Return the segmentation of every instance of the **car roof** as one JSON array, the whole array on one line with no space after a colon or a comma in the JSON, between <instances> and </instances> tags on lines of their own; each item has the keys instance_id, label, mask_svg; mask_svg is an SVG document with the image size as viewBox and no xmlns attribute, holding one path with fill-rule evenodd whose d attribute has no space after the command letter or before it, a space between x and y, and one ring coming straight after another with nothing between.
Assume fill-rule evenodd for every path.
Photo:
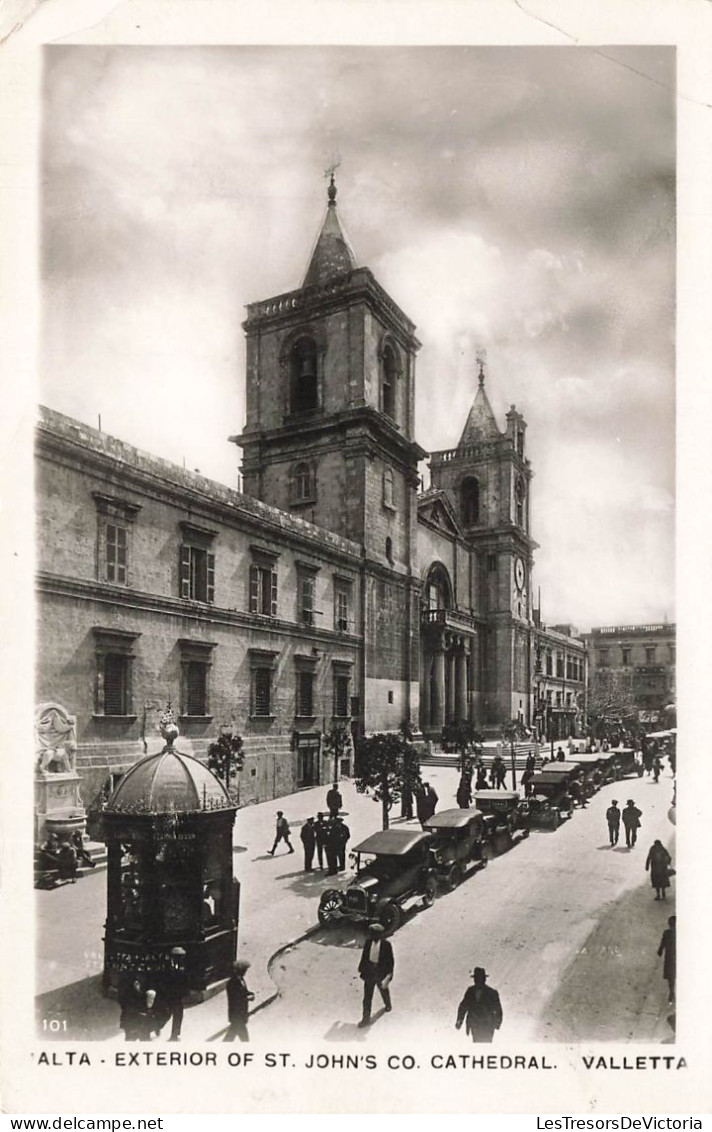
<instances>
[{"instance_id":1,"label":"car roof","mask_svg":"<svg viewBox=\"0 0 712 1132\"><path fill-rule=\"evenodd\" d=\"M482 816L475 810L458 808L454 808L435 813L425 824L425 829L436 829L459 828L467 826L474 818L478 819Z\"/></svg>"},{"instance_id":2,"label":"car roof","mask_svg":"<svg viewBox=\"0 0 712 1132\"><path fill-rule=\"evenodd\" d=\"M479 799L485 800L496 799L510 800L519 798L518 792L492 789L490 790L483 790L475 791L473 795L475 801Z\"/></svg>"},{"instance_id":3,"label":"car roof","mask_svg":"<svg viewBox=\"0 0 712 1132\"><path fill-rule=\"evenodd\" d=\"M372 834L362 842L354 847L355 852L371 853L385 855L403 855L420 844L429 842L432 838L429 834L416 830L384 830Z\"/></svg>"},{"instance_id":4,"label":"car roof","mask_svg":"<svg viewBox=\"0 0 712 1132\"><path fill-rule=\"evenodd\" d=\"M576 755L574 761L581 764L588 764L601 761L606 758L608 753L583 752Z\"/></svg>"},{"instance_id":5,"label":"car roof","mask_svg":"<svg viewBox=\"0 0 712 1132\"><path fill-rule=\"evenodd\" d=\"M567 760L558 763L550 768L548 764L543 769L542 773L545 773L551 769L552 773L558 770L565 772L576 770L579 768L578 760Z\"/></svg>"},{"instance_id":6,"label":"car roof","mask_svg":"<svg viewBox=\"0 0 712 1132\"><path fill-rule=\"evenodd\" d=\"M551 784L564 782L575 768L553 769L549 771L548 765L544 770L535 775L531 781L533 788L540 784Z\"/></svg>"}]
</instances>

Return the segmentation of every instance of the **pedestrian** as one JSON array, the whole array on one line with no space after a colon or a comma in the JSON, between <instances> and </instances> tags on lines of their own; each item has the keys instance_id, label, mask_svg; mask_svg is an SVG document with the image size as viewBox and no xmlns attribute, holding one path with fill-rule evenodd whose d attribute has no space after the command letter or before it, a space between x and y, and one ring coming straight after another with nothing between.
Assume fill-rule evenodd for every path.
<instances>
[{"instance_id":1,"label":"pedestrian","mask_svg":"<svg viewBox=\"0 0 712 1132\"><path fill-rule=\"evenodd\" d=\"M456 796L457 806L462 809L468 809L472 800L471 778L465 771L461 777Z\"/></svg>"},{"instance_id":2,"label":"pedestrian","mask_svg":"<svg viewBox=\"0 0 712 1132\"><path fill-rule=\"evenodd\" d=\"M429 783L424 782L417 791L416 796L416 812L418 820L423 827L432 815L435 807L431 804Z\"/></svg>"},{"instance_id":3,"label":"pedestrian","mask_svg":"<svg viewBox=\"0 0 712 1132\"><path fill-rule=\"evenodd\" d=\"M323 812L318 812L314 828L315 834L317 859L319 868L323 870L324 866L324 853L328 831L328 827L325 821Z\"/></svg>"},{"instance_id":4,"label":"pedestrian","mask_svg":"<svg viewBox=\"0 0 712 1132\"><path fill-rule=\"evenodd\" d=\"M635 846L637 838L637 832L641 824L640 820L642 813L635 805L634 800L628 800L625 808L622 812L622 818L626 833L626 846L630 848Z\"/></svg>"},{"instance_id":5,"label":"pedestrian","mask_svg":"<svg viewBox=\"0 0 712 1132\"><path fill-rule=\"evenodd\" d=\"M500 757L497 767L497 789L506 788L506 779L507 769L503 759Z\"/></svg>"},{"instance_id":6,"label":"pedestrian","mask_svg":"<svg viewBox=\"0 0 712 1132\"><path fill-rule=\"evenodd\" d=\"M477 768L477 774L475 788L478 791L488 789L487 775L485 766L480 764Z\"/></svg>"},{"instance_id":7,"label":"pedestrian","mask_svg":"<svg viewBox=\"0 0 712 1132\"><path fill-rule=\"evenodd\" d=\"M93 869L96 864L86 850L83 841L81 831L75 830L71 837L71 843L78 859L84 864Z\"/></svg>"},{"instance_id":8,"label":"pedestrian","mask_svg":"<svg viewBox=\"0 0 712 1132\"><path fill-rule=\"evenodd\" d=\"M606 811L606 818L608 829L610 844L613 846L618 843L621 817L621 811L619 810L617 800L613 800L611 804Z\"/></svg>"},{"instance_id":9,"label":"pedestrian","mask_svg":"<svg viewBox=\"0 0 712 1132\"><path fill-rule=\"evenodd\" d=\"M655 900L665 899L665 891L669 886L672 859L669 853L660 840L656 839L648 852L645 867L650 873L651 883L656 892Z\"/></svg>"},{"instance_id":10,"label":"pedestrian","mask_svg":"<svg viewBox=\"0 0 712 1132\"><path fill-rule=\"evenodd\" d=\"M236 960L233 965L233 972L227 983L226 988L228 1007L228 1027L222 1041L232 1041L237 1037L243 1042L249 1042L247 1026L249 1011L249 1002L254 999L254 994L247 989L245 975L251 964L245 960Z\"/></svg>"},{"instance_id":11,"label":"pedestrian","mask_svg":"<svg viewBox=\"0 0 712 1132\"><path fill-rule=\"evenodd\" d=\"M336 830L337 821L334 819L328 822L325 846L327 865L327 875L336 875L338 869L338 865L340 841L340 835Z\"/></svg>"},{"instance_id":12,"label":"pedestrian","mask_svg":"<svg viewBox=\"0 0 712 1132\"><path fill-rule=\"evenodd\" d=\"M377 922L369 924L367 939L363 947L358 972L364 984L363 997L362 1018L359 1024L360 1029L367 1026L371 1023L371 1012L374 989L378 987L386 1012L392 1011L390 987L394 971L394 955L391 943L384 937L385 931L384 926Z\"/></svg>"},{"instance_id":13,"label":"pedestrian","mask_svg":"<svg viewBox=\"0 0 712 1132\"><path fill-rule=\"evenodd\" d=\"M289 824L282 811L277 811L276 820L276 828L274 844L269 852L273 856L279 842L283 839L288 847L290 853L294 852L290 839L290 829Z\"/></svg>"},{"instance_id":14,"label":"pedestrian","mask_svg":"<svg viewBox=\"0 0 712 1132\"><path fill-rule=\"evenodd\" d=\"M142 976L137 976L128 981L119 997L119 1001L121 1008L120 1025L125 1034L125 1040L151 1041L154 1034L159 1034L169 1015L169 1010L165 1000L154 987L147 985Z\"/></svg>"},{"instance_id":15,"label":"pedestrian","mask_svg":"<svg viewBox=\"0 0 712 1132\"><path fill-rule=\"evenodd\" d=\"M533 790L532 781L534 774L533 770L525 769L521 777L521 785L524 790L525 796L526 798L530 797Z\"/></svg>"},{"instance_id":16,"label":"pedestrian","mask_svg":"<svg viewBox=\"0 0 712 1132\"><path fill-rule=\"evenodd\" d=\"M427 781L424 785L426 794L427 804L427 821L431 818L435 812L439 798L435 790Z\"/></svg>"},{"instance_id":17,"label":"pedestrian","mask_svg":"<svg viewBox=\"0 0 712 1132\"><path fill-rule=\"evenodd\" d=\"M663 932L657 954L664 957L663 968L663 977L667 981L669 990L669 1004L673 1003L675 999L676 965L676 916L668 917L668 928Z\"/></svg>"},{"instance_id":18,"label":"pedestrian","mask_svg":"<svg viewBox=\"0 0 712 1132\"><path fill-rule=\"evenodd\" d=\"M656 753L654 757L652 766L654 782L657 784L659 780L660 774L662 770L662 764L659 755Z\"/></svg>"},{"instance_id":19,"label":"pedestrian","mask_svg":"<svg viewBox=\"0 0 712 1132\"><path fill-rule=\"evenodd\" d=\"M300 838L302 842L304 850L304 871L313 871L313 866L312 864L316 842L316 830L313 817L309 817L300 832Z\"/></svg>"},{"instance_id":20,"label":"pedestrian","mask_svg":"<svg viewBox=\"0 0 712 1132\"><path fill-rule=\"evenodd\" d=\"M487 974L484 968L475 966L472 975L475 984L467 989L458 1009L456 1028L460 1029L464 1019L467 1033L471 1035L473 1042L492 1042L495 1030L500 1028L503 1017L500 999L497 990L486 985Z\"/></svg>"},{"instance_id":21,"label":"pedestrian","mask_svg":"<svg viewBox=\"0 0 712 1132\"><path fill-rule=\"evenodd\" d=\"M138 975L132 977L124 975L120 979L118 991L118 1001L120 1008L120 1015L119 1026L124 1032L125 1041L131 1041L138 1040L140 1031L139 1011L144 999L145 990L142 977Z\"/></svg>"},{"instance_id":22,"label":"pedestrian","mask_svg":"<svg viewBox=\"0 0 712 1132\"><path fill-rule=\"evenodd\" d=\"M182 947L177 946L171 949L170 958L171 967L164 989L164 997L168 1016L171 1020L171 1026L170 1041L180 1041L184 1010L184 996L187 990L187 984L186 965L187 953Z\"/></svg>"},{"instance_id":23,"label":"pedestrian","mask_svg":"<svg viewBox=\"0 0 712 1132\"><path fill-rule=\"evenodd\" d=\"M560 762L566 761L566 756L563 748L559 746L556 753L556 761L562 761Z\"/></svg>"},{"instance_id":24,"label":"pedestrian","mask_svg":"<svg viewBox=\"0 0 712 1132\"><path fill-rule=\"evenodd\" d=\"M349 828L341 817L336 817L334 820L333 838L335 847L336 863L336 872L345 870L345 864L346 846L351 836Z\"/></svg>"},{"instance_id":25,"label":"pedestrian","mask_svg":"<svg viewBox=\"0 0 712 1132\"><path fill-rule=\"evenodd\" d=\"M531 752L527 757L525 767L525 771L529 772L534 773L536 765L535 753Z\"/></svg>"},{"instance_id":26,"label":"pedestrian","mask_svg":"<svg viewBox=\"0 0 712 1132\"><path fill-rule=\"evenodd\" d=\"M331 817L335 818L341 809L343 804L342 796L338 788L336 781L326 795L326 803Z\"/></svg>"}]
</instances>

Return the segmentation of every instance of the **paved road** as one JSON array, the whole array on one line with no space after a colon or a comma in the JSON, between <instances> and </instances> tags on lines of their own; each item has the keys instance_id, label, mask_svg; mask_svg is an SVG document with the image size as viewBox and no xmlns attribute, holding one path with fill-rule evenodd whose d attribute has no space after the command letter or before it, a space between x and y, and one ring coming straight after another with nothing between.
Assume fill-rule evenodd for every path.
<instances>
[{"instance_id":1,"label":"paved road","mask_svg":"<svg viewBox=\"0 0 712 1132\"><path fill-rule=\"evenodd\" d=\"M660 1041L668 1034L664 988L655 951L669 907L654 902L643 868L647 847L658 835L668 844L673 830L666 817L672 782L665 776L656 787L648 777L608 787L555 833L537 831L431 908L410 917L394 938L397 957L396 1010L366 1034L354 1028L360 1014L360 983L355 974L363 930L343 928L318 933L276 960L268 974L268 958L315 924L319 893L334 880L320 873L304 874L298 835L301 822L324 805L324 786L239 811L235 832L235 870L242 883L239 953L252 961L249 983L264 1003L279 985L282 997L253 1016L250 1030L257 1039L287 1032L372 1042L374 1035L407 1031L417 1010L427 1019L427 1027L451 1035L455 1009L474 963L484 963L505 1001L507 1037L511 1040L581 1040L597 1036ZM99 995L106 877L102 872L52 892L38 892L38 1015L69 1020L68 1036L119 1041L117 1006ZM635 851L609 850L603 815L611 797L636 799L645 814L641 840ZM200 1042L219 1036L225 1021L224 994L186 1012L184 1040ZM341 789L354 844L379 826L379 806L345 782ZM278 805L293 823L295 855L267 856ZM452 769L428 768L428 776L440 795L440 809L453 805L458 774Z\"/></svg>"},{"instance_id":2,"label":"paved road","mask_svg":"<svg viewBox=\"0 0 712 1132\"><path fill-rule=\"evenodd\" d=\"M356 972L364 932L357 926L321 931L280 958L272 970L282 998L252 1024L257 1039L272 1028L307 1031L317 1039L364 1042L387 1040L393 1049L416 1029L434 1042L452 1035L457 1006L475 964L485 966L504 1003L505 1021L499 1042L556 1041L666 1041L669 1037L667 995L656 950L674 901L656 902L644 868L646 850L657 836L669 845L674 831L667 818L672 782L665 776L657 786L648 777L608 786L556 832L538 830L469 879L457 891L442 896L432 909L415 912L393 938L396 955L393 1014L381 1016L367 1033L359 1029L361 984ZM632 796L643 811L643 827L636 849L609 848L604 813L613 796L623 803Z\"/></svg>"}]
</instances>

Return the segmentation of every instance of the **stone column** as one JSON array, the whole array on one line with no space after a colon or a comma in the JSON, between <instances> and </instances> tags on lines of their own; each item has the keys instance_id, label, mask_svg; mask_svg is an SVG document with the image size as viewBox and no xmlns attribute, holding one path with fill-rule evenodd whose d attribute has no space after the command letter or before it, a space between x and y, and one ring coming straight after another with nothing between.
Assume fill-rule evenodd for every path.
<instances>
[{"instance_id":1,"label":"stone column","mask_svg":"<svg viewBox=\"0 0 712 1132\"><path fill-rule=\"evenodd\" d=\"M446 720L449 724L454 721L455 713L455 653L451 647L445 655L446 665Z\"/></svg>"},{"instance_id":2,"label":"stone column","mask_svg":"<svg viewBox=\"0 0 712 1132\"><path fill-rule=\"evenodd\" d=\"M430 724L435 729L442 729L444 722L445 694L445 658L444 653L440 647L434 652L432 669L433 673L430 718Z\"/></svg>"},{"instance_id":3,"label":"stone column","mask_svg":"<svg viewBox=\"0 0 712 1132\"><path fill-rule=\"evenodd\" d=\"M468 717L467 674L467 658L464 646L460 646L455 654L455 673L456 677L455 698L455 715L457 719L462 722L466 721Z\"/></svg>"},{"instance_id":4,"label":"stone column","mask_svg":"<svg viewBox=\"0 0 712 1132\"><path fill-rule=\"evenodd\" d=\"M421 729L428 726L431 721L431 712L430 693L431 675L433 659L423 648L422 655L422 666L421 670L423 674L421 682L420 711L420 723Z\"/></svg>"}]
</instances>

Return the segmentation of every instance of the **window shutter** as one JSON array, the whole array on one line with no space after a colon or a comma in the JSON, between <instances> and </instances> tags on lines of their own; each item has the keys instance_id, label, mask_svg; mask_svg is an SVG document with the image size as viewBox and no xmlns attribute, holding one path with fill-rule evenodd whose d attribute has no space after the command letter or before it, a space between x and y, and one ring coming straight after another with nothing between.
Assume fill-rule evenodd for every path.
<instances>
[{"instance_id":1,"label":"window shutter","mask_svg":"<svg viewBox=\"0 0 712 1132\"><path fill-rule=\"evenodd\" d=\"M271 570L271 617L277 617L277 574L276 570Z\"/></svg>"},{"instance_id":2,"label":"window shutter","mask_svg":"<svg viewBox=\"0 0 712 1132\"><path fill-rule=\"evenodd\" d=\"M180 549L180 596L183 598L190 598L190 570L191 548L187 545L182 545Z\"/></svg>"},{"instance_id":3,"label":"window shutter","mask_svg":"<svg viewBox=\"0 0 712 1132\"><path fill-rule=\"evenodd\" d=\"M259 583L259 574L257 565L250 565L249 592L249 606L250 612L257 613L258 611Z\"/></svg>"},{"instance_id":4,"label":"window shutter","mask_svg":"<svg viewBox=\"0 0 712 1132\"><path fill-rule=\"evenodd\" d=\"M208 603L213 603L215 595L215 555L212 553L207 553L207 582L206 599Z\"/></svg>"}]
</instances>

